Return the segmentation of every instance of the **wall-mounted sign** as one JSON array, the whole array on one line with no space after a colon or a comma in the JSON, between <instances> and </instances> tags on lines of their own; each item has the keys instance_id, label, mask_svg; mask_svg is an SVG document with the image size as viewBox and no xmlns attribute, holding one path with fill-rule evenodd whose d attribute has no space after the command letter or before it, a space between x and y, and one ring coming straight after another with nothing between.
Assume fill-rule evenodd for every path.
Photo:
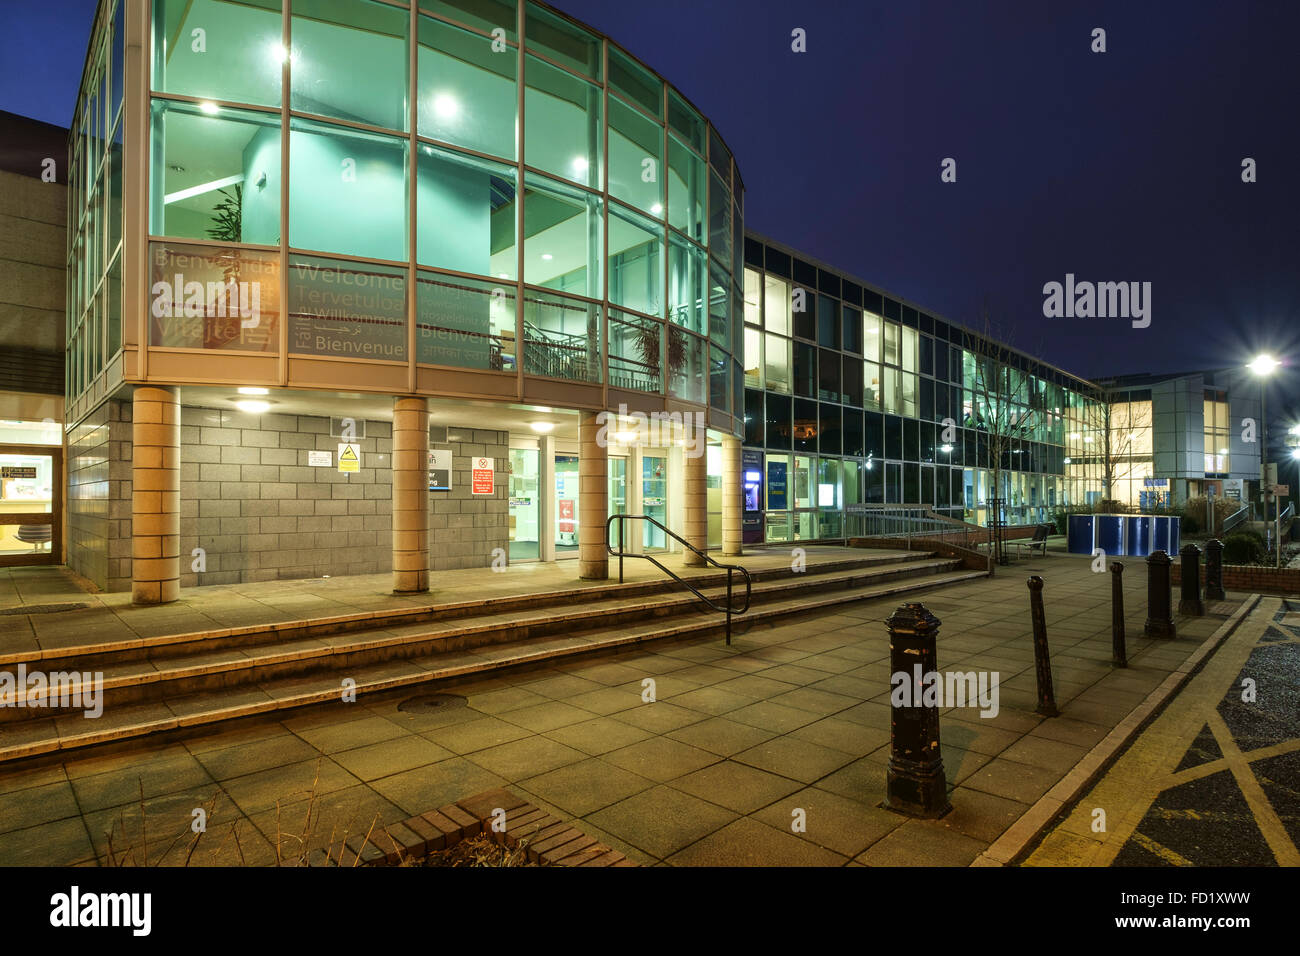
<instances>
[{"instance_id":1,"label":"wall-mounted sign","mask_svg":"<svg viewBox=\"0 0 1300 956\"><path fill-rule=\"evenodd\" d=\"M333 456L331 452L327 450L308 450L308 465L311 467L332 467L333 463Z\"/></svg>"},{"instance_id":2,"label":"wall-mounted sign","mask_svg":"<svg viewBox=\"0 0 1300 956\"><path fill-rule=\"evenodd\" d=\"M452 450L438 449L430 449L428 453L428 486L430 491L450 491L452 487Z\"/></svg>"},{"instance_id":3,"label":"wall-mounted sign","mask_svg":"<svg viewBox=\"0 0 1300 956\"><path fill-rule=\"evenodd\" d=\"M9 479L35 479L37 476L37 470L35 466L4 466L0 468L0 478Z\"/></svg>"},{"instance_id":4,"label":"wall-mounted sign","mask_svg":"<svg viewBox=\"0 0 1300 956\"><path fill-rule=\"evenodd\" d=\"M642 500L642 504L647 507L652 506L663 506L666 500L662 497L657 497L643 496Z\"/></svg>"},{"instance_id":5,"label":"wall-mounted sign","mask_svg":"<svg viewBox=\"0 0 1300 956\"><path fill-rule=\"evenodd\" d=\"M357 473L360 469L360 445L355 443L339 443L338 448L338 472L343 473Z\"/></svg>"},{"instance_id":6,"label":"wall-mounted sign","mask_svg":"<svg viewBox=\"0 0 1300 956\"><path fill-rule=\"evenodd\" d=\"M494 491L494 459L483 457L472 458L472 495L492 495Z\"/></svg>"}]
</instances>

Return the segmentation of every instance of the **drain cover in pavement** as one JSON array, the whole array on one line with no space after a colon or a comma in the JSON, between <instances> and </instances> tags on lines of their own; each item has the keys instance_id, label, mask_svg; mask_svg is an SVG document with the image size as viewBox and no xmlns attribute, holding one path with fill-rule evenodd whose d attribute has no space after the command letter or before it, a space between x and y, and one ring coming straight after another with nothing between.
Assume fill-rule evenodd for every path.
<instances>
[{"instance_id":1,"label":"drain cover in pavement","mask_svg":"<svg viewBox=\"0 0 1300 956\"><path fill-rule=\"evenodd\" d=\"M85 608L89 606L84 603L62 603L58 604L22 605L14 607L0 609L0 615L10 615L43 614Z\"/></svg>"},{"instance_id":2,"label":"drain cover in pavement","mask_svg":"<svg viewBox=\"0 0 1300 956\"><path fill-rule=\"evenodd\" d=\"M421 695L405 700L398 706L398 710L403 712L424 714L466 706L468 699L459 695L442 693L442 694Z\"/></svg>"}]
</instances>

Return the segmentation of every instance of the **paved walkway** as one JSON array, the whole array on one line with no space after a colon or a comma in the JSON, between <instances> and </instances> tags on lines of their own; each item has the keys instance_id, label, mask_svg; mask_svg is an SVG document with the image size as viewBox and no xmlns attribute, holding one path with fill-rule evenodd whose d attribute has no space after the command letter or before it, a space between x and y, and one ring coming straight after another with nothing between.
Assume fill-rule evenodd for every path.
<instances>
[{"instance_id":1,"label":"paved walkway","mask_svg":"<svg viewBox=\"0 0 1300 956\"><path fill-rule=\"evenodd\" d=\"M887 617L899 600L857 603L836 614L804 618L738 635L731 649L714 639L657 646L444 688L465 698L465 705L414 713L398 697L311 708L281 720L247 724L123 753L75 758L0 774L0 864L66 864L96 861L109 850L154 862L183 860L195 808L205 808L208 824L191 862L264 864L297 854L299 842L317 845L502 785L640 862L679 865L968 865L1175 669L1240 604L1237 599L1212 605L1209 617L1180 620L1177 641L1148 641L1143 636L1145 574L1126 574L1130 668L1112 670L1110 660L1110 574L1091 574L1089 559L1050 554L999 570L999 575L919 595L940 620L939 669L992 670L1001 674L999 714L984 720L975 709L947 709L942 718L942 747L954 811L941 821L916 821L882 809L889 736ZM1061 718L1037 717L1026 575L1043 575L1055 685ZM320 582L283 587L319 600ZM803 833L791 830L798 810L807 821ZM644 700L648 680L654 680L654 702Z\"/></svg>"},{"instance_id":2,"label":"paved walkway","mask_svg":"<svg viewBox=\"0 0 1300 956\"><path fill-rule=\"evenodd\" d=\"M1118 866L1219 866L1300 865L1300 617L1300 602L1267 596L1177 698L1047 836L1027 860L1025 865Z\"/></svg>"}]
</instances>

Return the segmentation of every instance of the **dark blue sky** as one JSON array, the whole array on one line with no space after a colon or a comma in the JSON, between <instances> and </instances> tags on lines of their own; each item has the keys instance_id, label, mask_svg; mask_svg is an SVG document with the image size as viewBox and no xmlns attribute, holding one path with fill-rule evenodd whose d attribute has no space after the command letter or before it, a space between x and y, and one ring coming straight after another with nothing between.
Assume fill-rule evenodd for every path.
<instances>
[{"instance_id":1,"label":"dark blue sky","mask_svg":"<svg viewBox=\"0 0 1300 956\"><path fill-rule=\"evenodd\" d=\"M988 297L999 336L1074 373L1091 376L1229 366L1266 347L1290 358L1285 392L1300 384L1300 142L1296 56L1300 4L1289 2L1066 2L937 0L904 3L765 0L656 0L652 3L557 0L557 6L618 40L671 80L714 121L737 156L747 187L746 225L967 325L978 324L979 304ZM94 5L90 0L43 0L6 13L7 31L0 38L0 108L67 125ZM1151 282L1152 323L1135 330L1126 319L1044 319L1042 286L1069 273L1081 280ZM797 26L807 30L808 53L791 53L790 32ZM957 160L957 183L940 182L940 162L947 156ZM1094 27L1107 30L1107 53L1089 51ZM1240 181L1245 156L1258 163L1257 183Z\"/></svg>"}]
</instances>

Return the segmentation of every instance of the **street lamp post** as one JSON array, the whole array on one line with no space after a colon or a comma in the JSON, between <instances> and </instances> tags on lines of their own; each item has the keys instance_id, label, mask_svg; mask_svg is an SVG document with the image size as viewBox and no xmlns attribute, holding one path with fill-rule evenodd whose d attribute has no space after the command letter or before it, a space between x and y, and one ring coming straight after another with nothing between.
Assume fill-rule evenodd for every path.
<instances>
[{"instance_id":1,"label":"street lamp post","mask_svg":"<svg viewBox=\"0 0 1300 956\"><path fill-rule=\"evenodd\" d=\"M1267 379L1276 369L1280 363L1269 354L1260 354L1247 366L1261 381L1261 426L1260 430L1261 446L1261 487L1263 520L1267 529L1268 515L1268 503L1271 492L1268 483L1268 466L1267 462L1268 446L1267 417ZM1280 539L1275 535L1274 545L1276 557L1275 566L1280 568L1280 558L1281 554ZM1277 515L1277 532L1280 533L1280 512L1274 499L1274 508Z\"/></svg>"}]
</instances>

